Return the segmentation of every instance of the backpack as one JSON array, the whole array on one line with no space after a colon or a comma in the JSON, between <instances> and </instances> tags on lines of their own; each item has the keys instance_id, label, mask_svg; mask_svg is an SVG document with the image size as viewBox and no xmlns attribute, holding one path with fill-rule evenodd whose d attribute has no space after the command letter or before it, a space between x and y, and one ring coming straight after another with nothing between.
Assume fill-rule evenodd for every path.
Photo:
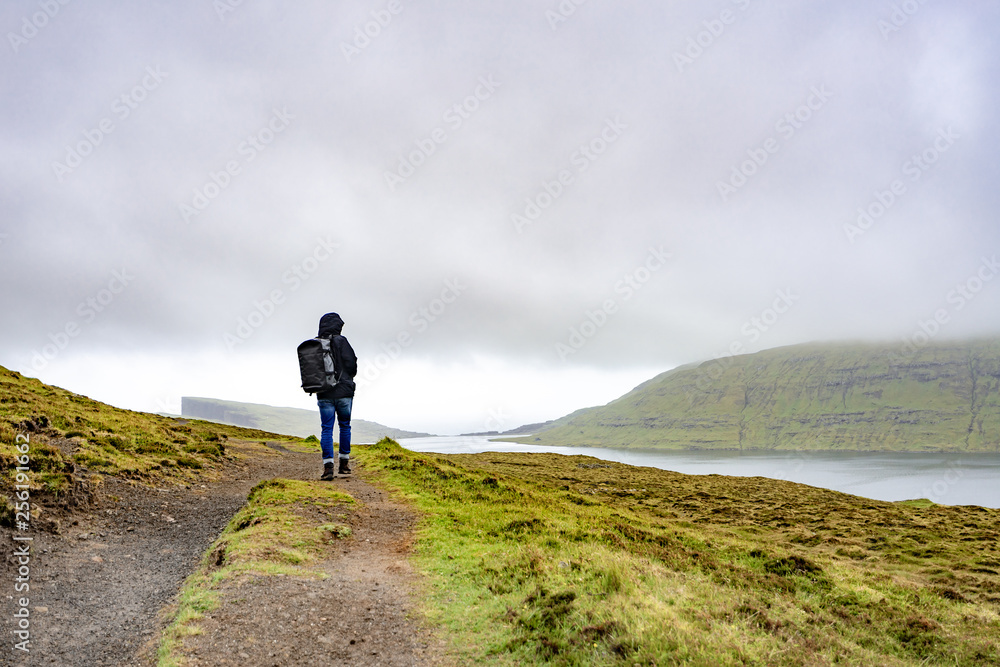
<instances>
[{"instance_id":1,"label":"backpack","mask_svg":"<svg viewBox=\"0 0 1000 667\"><path fill-rule=\"evenodd\" d=\"M325 338L314 338L303 342L298 346L297 351L303 391L312 394L331 389L338 384L341 373L335 362L335 356L332 352L330 340Z\"/></svg>"}]
</instances>

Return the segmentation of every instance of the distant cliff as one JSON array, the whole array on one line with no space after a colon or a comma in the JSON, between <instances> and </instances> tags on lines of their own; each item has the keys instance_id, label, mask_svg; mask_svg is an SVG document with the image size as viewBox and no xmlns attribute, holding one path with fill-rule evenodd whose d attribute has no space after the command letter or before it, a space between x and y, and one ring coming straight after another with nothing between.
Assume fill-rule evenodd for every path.
<instances>
[{"instance_id":1,"label":"distant cliff","mask_svg":"<svg viewBox=\"0 0 1000 667\"><path fill-rule=\"evenodd\" d=\"M686 366L661 374L605 406L584 409L557 420L533 436L508 440L535 444L677 449L919 451L1000 452L1000 338L980 341L943 343L906 349L899 345L809 344L779 348Z\"/></svg>"},{"instance_id":2,"label":"distant cliff","mask_svg":"<svg viewBox=\"0 0 1000 667\"><path fill-rule=\"evenodd\" d=\"M263 430L275 433L305 437L312 435L320 436L320 419L318 410L308 410L196 397L182 397L182 416ZM360 419L352 419L352 443L374 443L385 437L394 438L423 437L431 434L411 432ZM339 432L334 428L334 441L338 440Z\"/></svg>"}]
</instances>

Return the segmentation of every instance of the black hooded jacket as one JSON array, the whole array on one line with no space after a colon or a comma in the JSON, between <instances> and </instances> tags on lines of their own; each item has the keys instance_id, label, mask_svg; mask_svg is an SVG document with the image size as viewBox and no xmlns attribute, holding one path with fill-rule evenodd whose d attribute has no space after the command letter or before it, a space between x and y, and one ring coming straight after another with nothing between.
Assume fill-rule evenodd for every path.
<instances>
[{"instance_id":1,"label":"black hooded jacket","mask_svg":"<svg viewBox=\"0 0 1000 667\"><path fill-rule=\"evenodd\" d=\"M355 388L354 378L357 374L357 357L349 342L341 333L344 323L338 313L329 313L322 316L319 325L318 337L327 338L331 341L331 349L333 353L336 367L341 370L340 382L331 390L317 393L317 398L327 400L354 396Z\"/></svg>"}]
</instances>

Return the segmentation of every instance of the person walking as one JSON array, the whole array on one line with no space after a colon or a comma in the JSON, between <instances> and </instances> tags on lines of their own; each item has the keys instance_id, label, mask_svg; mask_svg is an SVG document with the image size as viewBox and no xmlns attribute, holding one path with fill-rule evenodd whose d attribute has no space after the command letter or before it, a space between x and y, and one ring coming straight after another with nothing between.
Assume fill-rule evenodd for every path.
<instances>
[{"instance_id":1,"label":"person walking","mask_svg":"<svg viewBox=\"0 0 1000 667\"><path fill-rule=\"evenodd\" d=\"M336 313L327 313L320 318L318 337L328 339L336 368L339 372L338 382L334 387L317 393L317 400L322 423L320 440L324 469L321 480L331 480L335 478L334 467L335 460L332 435L335 422L339 423L339 466L336 473L343 475L350 474L349 459L351 447L351 428L350 424L355 388L354 378L357 373L357 357L348 340L341 334L345 321Z\"/></svg>"}]
</instances>

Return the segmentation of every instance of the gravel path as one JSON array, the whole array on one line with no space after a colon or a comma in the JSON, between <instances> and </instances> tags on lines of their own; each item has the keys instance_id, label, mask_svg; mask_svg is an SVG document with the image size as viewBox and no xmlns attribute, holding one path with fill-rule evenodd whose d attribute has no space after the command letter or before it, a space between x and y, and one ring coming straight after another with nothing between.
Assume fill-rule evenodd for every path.
<instances>
[{"instance_id":1,"label":"gravel path","mask_svg":"<svg viewBox=\"0 0 1000 667\"><path fill-rule=\"evenodd\" d=\"M259 481L273 478L316 479L320 471L319 456L276 450L228 465L222 481L184 488L152 489L106 478L94 503L62 518L59 534L34 531L30 577L31 653L12 650L15 564L10 546L3 559L6 604L0 665L78 665L87 667L149 665L164 621L160 612L172 602L183 581ZM184 644L190 665L242 664L247 665L351 664L419 665L437 663L427 657L442 654L430 635L410 619L415 578L406 559L414 522L412 511L388 501L384 493L354 476L332 482L365 503L350 519L355 536L344 541L344 554L323 566L332 576L324 581L285 578L239 579L226 584L221 607L204 623L206 632ZM14 545L10 530L2 529L3 544Z\"/></svg>"},{"instance_id":2,"label":"gravel path","mask_svg":"<svg viewBox=\"0 0 1000 667\"><path fill-rule=\"evenodd\" d=\"M192 665L306 665L400 666L445 664L443 645L410 619L416 578L407 560L416 515L406 508L390 501L385 493L353 475L333 482L363 503L362 507L348 515L346 522L352 529L352 537L343 542L341 552L317 568L328 576L321 580L292 577L243 577L226 582L222 590L223 603L200 624L205 633L185 640L183 653Z\"/></svg>"}]
</instances>

